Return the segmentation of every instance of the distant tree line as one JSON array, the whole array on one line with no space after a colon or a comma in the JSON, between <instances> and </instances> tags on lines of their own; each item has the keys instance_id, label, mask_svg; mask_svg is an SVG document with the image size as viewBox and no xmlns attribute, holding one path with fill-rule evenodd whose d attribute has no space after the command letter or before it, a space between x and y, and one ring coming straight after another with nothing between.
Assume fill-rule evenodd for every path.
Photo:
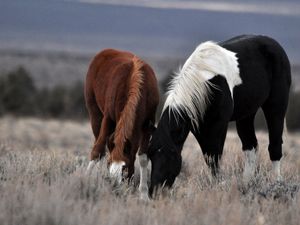
<instances>
[{"instance_id":1,"label":"distant tree line","mask_svg":"<svg viewBox=\"0 0 300 225\"><path fill-rule=\"evenodd\" d=\"M37 88L31 76L23 67L20 67L15 70L0 76L0 115L10 114L16 116L34 116L50 118L62 118L75 119L86 118L87 114L84 101L83 86L83 82L79 81L69 86L61 85L55 86L52 88Z\"/></svg>"},{"instance_id":2,"label":"distant tree line","mask_svg":"<svg viewBox=\"0 0 300 225\"><path fill-rule=\"evenodd\" d=\"M83 82L81 81L76 82L69 86L63 85L58 85L51 88L38 88L30 75L24 68L20 67L6 74L0 75L0 116L7 114L18 116L34 116L48 118L86 119L88 116L84 101ZM296 92L292 91L290 95L289 107L287 114L287 125L289 130L300 130L300 92ZM161 110L165 95L166 88L171 76L167 76L168 78L160 84L162 92L161 95L161 99L157 115L157 120L159 117L159 113ZM256 127L260 128L264 128L266 127L264 118L262 112L259 112L256 117Z\"/></svg>"}]
</instances>

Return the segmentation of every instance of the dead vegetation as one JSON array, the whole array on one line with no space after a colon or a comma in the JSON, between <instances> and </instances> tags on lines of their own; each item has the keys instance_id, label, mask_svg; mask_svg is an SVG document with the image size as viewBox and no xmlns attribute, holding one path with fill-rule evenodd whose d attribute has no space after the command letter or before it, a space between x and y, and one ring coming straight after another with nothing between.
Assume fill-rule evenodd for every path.
<instances>
[{"instance_id":1,"label":"dead vegetation","mask_svg":"<svg viewBox=\"0 0 300 225\"><path fill-rule=\"evenodd\" d=\"M35 119L19 119L7 117L0 119L0 225L16 224L29 225L58 224L70 225L121 224L232 224L299 224L300 216L300 158L299 149L300 145L299 134L289 134L289 143L285 148L282 166L283 182L274 182L270 174L271 166L267 151L267 135L261 131L257 133L260 145L259 156L259 163L256 176L249 185L242 184L241 179L243 164L243 156L239 140L235 132L228 132L222 163L222 172L219 181L213 180L205 164L199 147L194 139L190 135L185 145L183 153L184 158L183 169L174 186L169 192L160 194L156 200L145 203L138 199L138 191L134 180L130 185L125 183L120 187L116 188L108 181L105 161L101 164L101 168L89 177L85 177L85 169L88 161L87 157L92 145L93 138L89 124L85 122L81 123L53 120L44 121Z\"/></svg>"}]
</instances>

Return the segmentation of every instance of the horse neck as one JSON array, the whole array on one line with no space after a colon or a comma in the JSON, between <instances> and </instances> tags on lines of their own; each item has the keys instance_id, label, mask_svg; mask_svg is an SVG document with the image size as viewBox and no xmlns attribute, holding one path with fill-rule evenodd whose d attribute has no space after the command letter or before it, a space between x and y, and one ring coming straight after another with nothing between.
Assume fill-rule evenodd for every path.
<instances>
[{"instance_id":1,"label":"horse neck","mask_svg":"<svg viewBox=\"0 0 300 225\"><path fill-rule=\"evenodd\" d=\"M175 145L176 149L181 152L184 143L187 137L190 130L190 123L186 115L182 114L180 115L175 112L171 110L169 112L169 107L168 109L167 107L162 116L158 126L158 129L161 137L160 138L162 142L170 146L170 147Z\"/></svg>"}]
</instances>

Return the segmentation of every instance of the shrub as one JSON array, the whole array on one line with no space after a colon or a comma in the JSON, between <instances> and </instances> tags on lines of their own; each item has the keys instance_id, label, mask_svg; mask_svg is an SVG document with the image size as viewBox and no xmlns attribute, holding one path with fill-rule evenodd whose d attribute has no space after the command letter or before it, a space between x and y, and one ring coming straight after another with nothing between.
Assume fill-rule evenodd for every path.
<instances>
[{"instance_id":1,"label":"shrub","mask_svg":"<svg viewBox=\"0 0 300 225\"><path fill-rule=\"evenodd\" d=\"M43 117L66 118L75 119L82 118L86 118L87 116L85 105L83 89L83 82L79 81L69 87L61 85L55 86L52 89L44 88L37 89L30 75L22 66L13 71L0 77L0 115L9 114L17 116L36 116Z\"/></svg>"},{"instance_id":2,"label":"shrub","mask_svg":"<svg viewBox=\"0 0 300 225\"><path fill-rule=\"evenodd\" d=\"M65 116L71 115L73 119L74 118L80 118L87 117L87 113L85 104L84 93L84 86L83 82L79 81L76 81L68 90L68 91L66 99L66 109L65 113L68 114Z\"/></svg>"},{"instance_id":3,"label":"shrub","mask_svg":"<svg viewBox=\"0 0 300 225\"><path fill-rule=\"evenodd\" d=\"M36 93L36 89L34 83L32 79L28 73L23 67L20 67L15 70L9 73L5 76L1 78L0 83L1 109L2 113L9 113L15 115L30 115L34 114L35 110L35 104L34 100Z\"/></svg>"}]
</instances>

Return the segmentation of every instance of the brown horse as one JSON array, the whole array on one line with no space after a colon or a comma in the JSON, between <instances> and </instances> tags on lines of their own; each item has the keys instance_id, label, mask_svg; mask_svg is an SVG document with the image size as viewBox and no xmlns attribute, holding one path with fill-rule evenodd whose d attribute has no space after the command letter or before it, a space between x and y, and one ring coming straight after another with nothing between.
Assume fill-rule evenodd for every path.
<instances>
[{"instance_id":1,"label":"brown horse","mask_svg":"<svg viewBox=\"0 0 300 225\"><path fill-rule=\"evenodd\" d=\"M111 49L107 49L97 54L91 63L87 74L85 88L85 96L86 104L89 114L92 128L95 138L95 142L90 157L91 160L88 167L88 172L90 172L98 160L104 156L107 147L109 151L109 156L108 163L110 176L115 178L119 184L123 177L130 178L134 172L134 164L137 151L139 156L139 161L141 166L140 189L143 198L147 198L148 194L147 177L147 171L148 159L146 153L153 126L155 122L155 113L159 100L159 96L157 82L155 75L151 67L132 53Z\"/></svg>"}]
</instances>

